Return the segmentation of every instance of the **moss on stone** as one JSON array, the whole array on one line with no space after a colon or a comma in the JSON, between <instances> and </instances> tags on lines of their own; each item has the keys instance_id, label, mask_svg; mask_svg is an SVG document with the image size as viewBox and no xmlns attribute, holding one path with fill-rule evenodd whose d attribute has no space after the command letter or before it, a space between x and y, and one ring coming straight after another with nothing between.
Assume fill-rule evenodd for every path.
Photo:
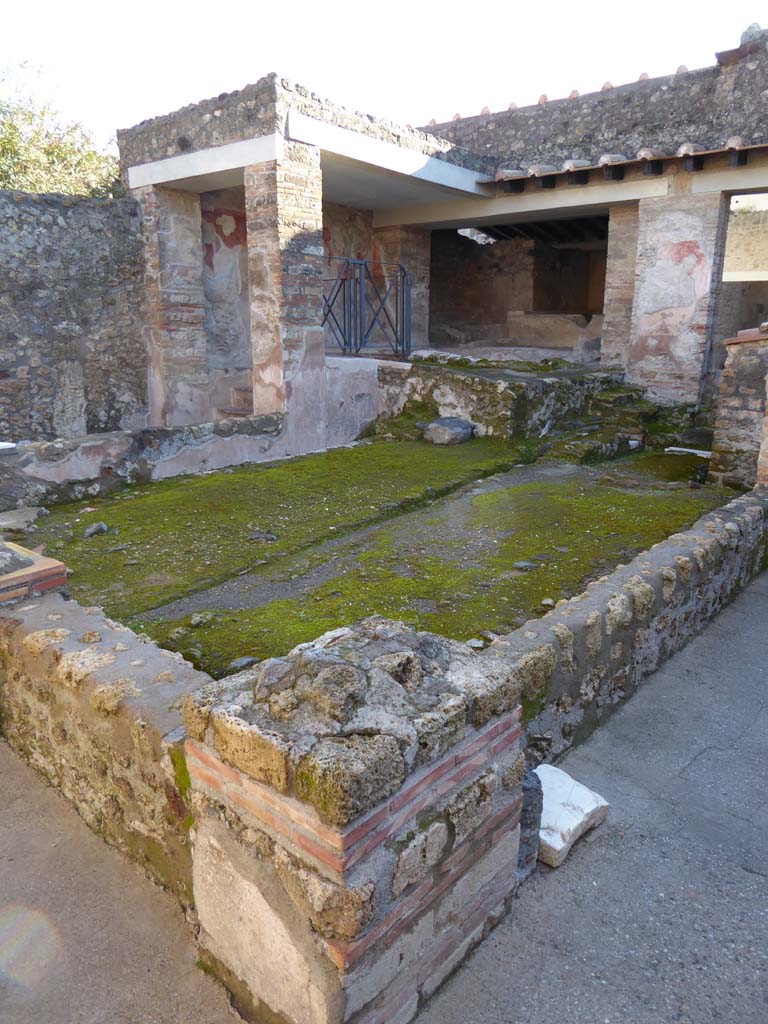
<instances>
[{"instance_id":1,"label":"moss on stone","mask_svg":"<svg viewBox=\"0 0 768 1024\"><path fill-rule=\"evenodd\" d=\"M510 467L517 461L515 449L504 440L481 438L460 446L438 448L410 440L395 444L384 440L269 464L250 465L193 477L185 477L129 488L113 497L55 507L34 533L35 544L42 543L71 570L69 585L74 597L85 604L99 604L117 618L133 617L152 607L204 589L270 561L426 503L471 481ZM110 532L86 539L82 536L86 526L105 521ZM276 539L252 539L257 532L274 535Z\"/></svg>"},{"instance_id":2,"label":"moss on stone","mask_svg":"<svg viewBox=\"0 0 768 1024\"><path fill-rule=\"evenodd\" d=\"M183 750L178 747L173 747L170 752L170 757L174 771L174 777L176 788L182 800L186 803L191 784L190 777Z\"/></svg>"},{"instance_id":3,"label":"moss on stone","mask_svg":"<svg viewBox=\"0 0 768 1024\"><path fill-rule=\"evenodd\" d=\"M723 501L724 493L707 488L694 490L674 484L655 484L647 456L612 464L608 479L576 477L559 482L537 482L493 488L466 501L438 503L404 528L400 522L383 524L354 546L348 568L316 585L308 584L300 597L276 599L249 610L217 612L212 621L173 639L176 628L189 625L189 619L139 624L164 644L175 646L206 670L220 675L232 659L245 654L263 658L277 655L330 629L375 613L464 641L485 630L504 634L544 610L541 600L567 598L581 591L586 583L685 526ZM526 563L534 568L515 569L515 562Z\"/></svg>"}]
</instances>

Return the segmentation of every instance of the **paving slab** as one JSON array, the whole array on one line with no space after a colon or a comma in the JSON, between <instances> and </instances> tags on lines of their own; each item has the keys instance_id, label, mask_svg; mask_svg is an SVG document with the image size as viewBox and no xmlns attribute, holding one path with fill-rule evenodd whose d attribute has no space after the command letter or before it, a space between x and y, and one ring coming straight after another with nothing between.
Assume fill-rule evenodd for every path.
<instances>
[{"instance_id":1,"label":"paving slab","mask_svg":"<svg viewBox=\"0 0 768 1024\"><path fill-rule=\"evenodd\" d=\"M512 911L419 1015L416 1024L550 1024L555 1020L602 1024L764 1024L768 1017L768 661L768 573L757 579L699 636L644 684L586 743L565 756L560 765L575 778L601 793L611 805L607 822L578 842L563 866L553 870L540 865L516 897Z\"/></svg>"},{"instance_id":2,"label":"paving slab","mask_svg":"<svg viewBox=\"0 0 768 1024\"><path fill-rule=\"evenodd\" d=\"M234 1024L239 1018L231 1010L224 990L197 967L195 946L177 903L90 830L64 798L0 741L0 1020L4 1024Z\"/></svg>"}]
</instances>

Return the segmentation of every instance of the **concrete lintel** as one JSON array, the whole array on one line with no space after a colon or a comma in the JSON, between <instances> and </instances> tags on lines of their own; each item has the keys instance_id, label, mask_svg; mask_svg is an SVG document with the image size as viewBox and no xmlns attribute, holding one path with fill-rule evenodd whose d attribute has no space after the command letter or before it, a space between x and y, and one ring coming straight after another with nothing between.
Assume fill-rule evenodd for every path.
<instances>
[{"instance_id":1,"label":"concrete lintel","mask_svg":"<svg viewBox=\"0 0 768 1024\"><path fill-rule=\"evenodd\" d=\"M768 163L751 163L747 166L740 168L724 168L709 172L705 170L692 175L691 186L691 193L722 192L733 193L755 191L768 191Z\"/></svg>"},{"instance_id":2,"label":"concrete lintel","mask_svg":"<svg viewBox=\"0 0 768 1024\"><path fill-rule=\"evenodd\" d=\"M322 151L331 153L471 195L489 197L488 187L479 183L479 173L426 154L315 119L294 110L289 110L287 135L291 139L316 146Z\"/></svg>"},{"instance_id":3,"label":"concrete lintel","mask_svg":"<svg viewBox=\"0 0 768 1024\"><path fill-rule=\"evenodd\" d=\"M741 282L768 281L768 268L764 269L725 271L723 275L723 282Z\"/></svg>"},{"instance_id":4,"label":"concrete lintel","mask_svg":"<svg viewBox=\"0 0 768 1024\"><path fill-rule=\"evenodd\" d=\"M205 149L135 166L128 169L128 183L130 189L152 185L162 185L194 191L203 191L232 184L231 176L233 172L238 173L242 184L241 168L281 158L283 139L281 135L273 134Z\"/></svg>"},{"instance_id":5,"label":"concrete lintel","mask_svg":"<svg viewBox=\"0 0 768 1024\"><path fill-rule=\"evenodd\" d=\"M669 191L669 184L666 178L639 178L620 183L604 183L576 188L569 187L516 194L504 194L482 202L472 199L379 209L374 211L374 227L412 224L435 227L451 227L474 226L478 224L530 219L537 214L553 216L561 212L592 209L605 210L613 204L666 196Z\"/></svg>"}]
</instances>

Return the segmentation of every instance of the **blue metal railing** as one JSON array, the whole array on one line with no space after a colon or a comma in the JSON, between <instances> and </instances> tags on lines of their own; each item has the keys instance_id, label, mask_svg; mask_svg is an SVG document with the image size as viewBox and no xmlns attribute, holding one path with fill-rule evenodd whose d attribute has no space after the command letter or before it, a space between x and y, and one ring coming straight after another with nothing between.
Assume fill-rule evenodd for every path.
<instances>
[{"instance_id":1,"label":"blue metal railing","mask_svg":"<svg viewBox=\"0 0 768 1024\"><path fill-rule=\"evenodd\" d=\"M324 307L323 326L328 327L335 342L343 352L358 354L370 344L374 347L387 347L399 357L407 357L411 350L411 276L401 264L347 258L338 260L340 265L336 277L325 282L329 287L324 292Z\"/></svg>"}]
</instances>

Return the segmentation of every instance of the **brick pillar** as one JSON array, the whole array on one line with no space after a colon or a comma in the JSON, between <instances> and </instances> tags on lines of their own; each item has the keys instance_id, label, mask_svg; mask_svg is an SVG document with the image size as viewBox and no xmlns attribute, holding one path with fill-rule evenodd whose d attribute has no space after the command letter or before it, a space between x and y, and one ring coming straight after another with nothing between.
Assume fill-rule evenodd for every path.
<instances>
[{"instance_id":1,"label":"brick pillar","mask_svg":"<svg viewBox=\"0 0 768 1024\"><path fill-rule=\"evenodd\" d=\"M257 1018L296 1024L405 1024L502 913L519 882L518 854L524 761L520 748L520 679L546 680L554 665L554 648L539 647L520 668L491 649L475 657L465 646L376 617L324 636L302 651L262 663L251 680L191 696L185 703L186 755L194 797L193 876L203 958L241 994L248 993Z\"/></svg>"},{"instance_id":2,"label":"brick pillar","mask_svg":"<svg viewBox=\"0 0 768 1024\"><path fill-rule=\"evenodd\" d=\"M727 353L725 366L722 373L716 411L715 431L710 469L710 477L720 484L751 487L756 481L766 410L766 376L768 372L768 334L755 329L740 332L735 338L727 339L724 343Z\"/></svg>"},{"instance_id":3,"label":"brick pillar","mask_svg":"<svg viewBox=\"0 0 768 1024\"><path fill-rule=\"evenodd\" d=\"M665 402L696 403L701 396L706 375L716 302L720 291L728 214L728 200L720 193L694 195L675 193L666 197L644 199L639 202L638 241L634 304L626 365L628 381L645 386L652 395Z\"/></svg>"},{"instance_id":4,"label":"brick pillar","mask_svg":"<svg viewBox=\"0 0 768 1024\"><path fill-rule=\"evenodd\" d=\"M638 232L638 203L612 206L609 212L609 220L601 352L601 362L606 365L625 365L630 339L632 311L634 299Z\"/></svg>"},{"instance_id":5,"label":"brick pillar","mask_svg":"<svg viewBox=\"0 0 768 1024\"><path fill-rule=\"evenodd\" d=\"M289 454L324 448L324 369L325 361L322 322L322 181L318 149L298 143L287 143L280 160L248 167L244 170L255 413L285 411Z\"/></svg>"},{"instance_id":6,"label":"brick pillar","mask_svg":"<svg viewBox=\"0 0 768 1024\"><path fill-rule=\"evenodd\" d=\"M141 208L145 253L145 299L146 320L144 330L149 362L149 423L153 426L178 426L209 421L213 418L209 397L203 283L200 200L198 195L183 191L147 186L132 191Z\"/></svg>"},{"instance_id":7,"label":"brick pillar","mask_svg":"<svg viewBox=\"0 0 768 1024\"><path fill-rule=\"evenodd\" d=\"M373 259L402 264L411 275L412 281L412 345L414 349L429 347L429 301L431 246L431 231L428 229L405 227L376 228L373 233Z\"/></svg>"}]
</instances>

